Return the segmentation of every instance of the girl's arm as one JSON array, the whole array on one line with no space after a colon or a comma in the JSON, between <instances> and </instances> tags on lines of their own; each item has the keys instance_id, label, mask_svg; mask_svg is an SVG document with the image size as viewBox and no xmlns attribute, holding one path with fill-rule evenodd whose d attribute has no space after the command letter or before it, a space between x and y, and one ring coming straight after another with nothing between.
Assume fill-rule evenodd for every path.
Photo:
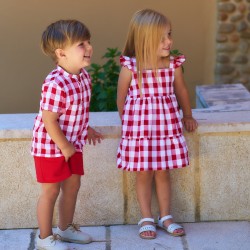
<instances>
[{"instance_id":1,"label":"girl's arm","mask_svg":"<svg viewBox=\"0 0 250 250\"><path fill-rule=\"evenodd\" d=\"M58 146L65 158L65 161L69 161L68 160L75 152L76 151L73 145L69 142L64 134L61 129L58 122L59 114L57 113L45 110L43 110L42 113L42 119L44 123L46 129L49 135L56 145Z\"/></svg>"},{"instance_id":2,"label":"girl's arm","mask_svg":"<svg viewBox=\"0 0 250 250\"><path fill-rule=\"evenodd\" d=\"M181 67L179 67L175 69L175 73L174 88L175 92L178 102L181 107L183 114L183 118L182 120L187 131L191 132L195 130L197 128L198 124L196 120L192 117L192 111L189 96L188 92L183 75Z\"/></svg>"},{"instance_id":3,"label":"girl's arm","mask_svg":"<svg viewBox=\"0 0 250 250\"><path fill-rule=\"evenodd\" d=\"M132 77L131 72L128 68L124 67L122 67L122 68L119 75L117 90L117 105L119 114L121 119L122 119L122 116L124 105L128 91L131 81Z\"/></svg>"}]
</instances>

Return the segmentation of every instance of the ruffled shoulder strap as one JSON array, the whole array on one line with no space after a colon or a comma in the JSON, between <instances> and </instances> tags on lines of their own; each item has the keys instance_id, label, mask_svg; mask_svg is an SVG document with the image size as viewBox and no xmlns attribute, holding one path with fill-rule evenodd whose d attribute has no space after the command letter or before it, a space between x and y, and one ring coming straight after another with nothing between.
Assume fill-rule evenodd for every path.
<instances>
[{"instance_id":1,"label":"ruffled shoulder strap","mask_svg":"<svg viewBox=\"0 0 250 250\"><path fill-rule=\"evenodd\" d=\"M134 58L129 58L131 57L121 55L120 58L120 62L121 66L127 67L130 70L134 72L136 72L136 59Z\"/></svg>"},{"instance_id":2,"label":"ruffled shoulder strap","mask_svg":"<svg viewBox=\"0 0 250 250\"><path fill-rule=\"evenodd\" d=\"M184 55L179 55L181 56L172 56L170 57L171 63L171 67L173 68L177 68L181 66L185 61L186 60Z\"/></svg>"}]
</instances>

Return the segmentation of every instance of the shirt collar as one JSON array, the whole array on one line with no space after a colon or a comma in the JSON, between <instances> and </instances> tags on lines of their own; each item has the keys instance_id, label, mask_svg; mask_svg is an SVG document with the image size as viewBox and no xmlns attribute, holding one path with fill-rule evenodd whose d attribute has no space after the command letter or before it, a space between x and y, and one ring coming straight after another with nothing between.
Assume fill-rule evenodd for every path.
<instances>
[{"instance_id":1,"label":"shirt collar","mask_svg":"<svg viewBox=\"0 0 250 250\"><path fill-rule=\"evenodd\" d=\"M83 76L83 69L81 69L80 74L73 74L69 73L61 67L62 66L57 65L57 70L66 77L77 79L78 79L78 78Z\"/></svg>"}]
</instances>

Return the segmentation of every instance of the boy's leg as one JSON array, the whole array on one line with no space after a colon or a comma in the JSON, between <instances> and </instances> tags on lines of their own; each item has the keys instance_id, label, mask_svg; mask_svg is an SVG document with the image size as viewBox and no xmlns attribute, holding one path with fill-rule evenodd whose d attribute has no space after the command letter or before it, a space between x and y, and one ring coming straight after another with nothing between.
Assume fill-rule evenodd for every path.
<instances>
[{"instance_id":1,"label":"boy's leg","mask_svg":"<svg viewBox=\"0 0 250 250\"><path fill-rule=\"evenodd\" d=\"M68 179L64 180L61 184L61 192L59 200L59 222L58 227L62 230L66 230L69 224L70 224L74 221L73 220L78 192L81 184L81 177L80 175L72 174Z\"/></svg>"},{"instance_id":2,"label":"boy's leg","mask_svg":"<svg viewBox=\"0 0 250 250\"><path fill-rule=\"evenodd\" d=\"M40 238L43 239L53 234L52 232L52 228L53 214L55 203L60 191L60 183L45 183L41 184L41 186L42 190L38 201L37 208L37 215L38 223L40 231Z\"/></svg>"},{"instance_id":3,"label":"boy's leg","mask_svg":"<svg viewBox=\"0 0 250 250\"><path fill-rule=\"evenodd\" d=\"M80 181L81 175L73 174L68 179L62 182L61 187L61 193L59 201L59 223L57 231L57 234L59 234L62 241L79 243L82 244L86 244L92 242L91 236L81 231L79 227L75 224L73 224L73 220L78 193L80 186Z\"/></svg>"},{"instance_id":4,"label":"boy's leg","mask_svg":"<svg viewBox=\"0 0 250 250\"><path fill-rule=\"evenodd\" d=\"M136 173L136 185L137 199L139 203L142 218L153 218L151 210L152 189L152 184L153 182L154 172L152 171L142 171ZM140 234L143 236L156 236L156 233L152 231L147 231ZM141 226L153 224L149 222L145 222L141 224L143 225Z\"/></svg>"},{"instance_id":5,"label":"boy's leg","mask_svg":"<svg viewBox=\"0 0 250 250\"><path fill-rule=\"evenodd\" d=\"M155 174L155 180L157 196L159 205L160 215L159 214L160 218L161 218L167 215L170 215L170 206L171 194L171 190L170 175L168 170L162 170L160 171L156 171ZM164 221L164 226L167 227L174 222L173 221L172 219L171 219L167 219L169 220ZM184 231L183 229L179 229L175 230L175 233L180 233Z\"/></svg>"}]
</instances>

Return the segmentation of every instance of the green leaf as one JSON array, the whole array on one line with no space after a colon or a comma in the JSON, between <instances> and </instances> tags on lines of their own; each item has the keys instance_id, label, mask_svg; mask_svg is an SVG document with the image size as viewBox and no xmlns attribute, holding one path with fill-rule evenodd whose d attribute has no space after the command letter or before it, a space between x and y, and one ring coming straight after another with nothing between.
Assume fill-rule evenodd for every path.
<instances>
[{"instance_id":1,"label":"green leaf","mask_svg":"<svg viewBox=\"0 0 250 250\"><path fill-rule=\"evenodd\" d=\"M92 94L90 108L91 111L116 111L117 109L116 101L117 83L119 75L120 67L118 58L122 53L116 48L107 48L106 52L102 58L106 59L104 63L100 64L92 63L90 66L89 72L92 80Z\"/></svg>"}]
</instances>

